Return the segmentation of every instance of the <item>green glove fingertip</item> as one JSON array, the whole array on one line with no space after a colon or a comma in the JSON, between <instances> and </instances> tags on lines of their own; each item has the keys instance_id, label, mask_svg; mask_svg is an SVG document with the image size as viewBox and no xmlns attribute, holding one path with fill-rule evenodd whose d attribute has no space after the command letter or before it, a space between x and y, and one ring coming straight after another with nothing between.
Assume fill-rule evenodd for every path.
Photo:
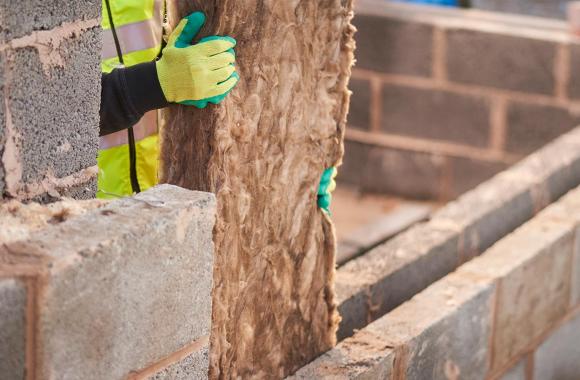
<instances>
[{"instance_id":1,"label":"green glove fingertip","mask_svg":"<svg viewBox=\"0 0 580 380\"><path fill-rule=\"evenodd\" d=\"M201 12L195 12L183 18L188 21L181 33L178 37L175 46L178 48L185 48L190 46L197 35L205 23L206 19L205 14Z\"/></svg>"}]
</instances>

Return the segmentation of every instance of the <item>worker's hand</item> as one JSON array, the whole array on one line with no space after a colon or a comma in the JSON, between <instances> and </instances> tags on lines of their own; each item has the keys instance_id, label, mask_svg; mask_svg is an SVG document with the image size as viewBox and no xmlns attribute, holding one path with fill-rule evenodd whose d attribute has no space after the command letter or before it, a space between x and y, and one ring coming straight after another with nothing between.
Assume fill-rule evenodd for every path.
<instances>
[{"instance_id":1,"label":"worker's hand","mask_svg":"<svg viewBox=\"0 0 580 380\"><path fill-rule=\"evenodd\" d=\"M163 51L162 57L156 64L158 77L164 94L168 102L195 106L202 109L209 103L218 104L234 87L239 79L234 66L235 56L233 49L237 43L232 37L213 36L204 38L198 44L191 44L205 23L205 15L200 12L195 12L183 19L170 36L167 47Z\"/></svg>"},{"instance_id":2,"label":"worker's hand","mask_svg":"<svg viewBox=\"0 0 580 380\"><path fill-rule=\"evenodd\" d=\"M332 198L332 193L336 188L336 184L335 179L337 175L337 171L336 168L331 168L325 170L322 176L319 186L317 197L318 206L324 211L329 214L330 212L330 206Z\"/></svg>"}]
</instances>

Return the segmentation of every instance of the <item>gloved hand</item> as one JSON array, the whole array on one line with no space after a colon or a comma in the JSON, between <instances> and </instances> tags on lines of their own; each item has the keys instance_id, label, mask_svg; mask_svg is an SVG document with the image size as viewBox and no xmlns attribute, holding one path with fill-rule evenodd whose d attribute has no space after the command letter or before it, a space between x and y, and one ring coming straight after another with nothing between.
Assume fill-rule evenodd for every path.
<instances>
[{"instance_id":1,"label":"gloved hand","mask_svg":"<svg viewBox=\"0 0 580 380\"><path fill-rule=\"evenodd\" d=\"M208 103L217 104L222 101L238 82L239 78L234 66L235 56L233 49L237 43L232 37L213 36L204 38L198 43L192 45L192 42L205 23L205 15L200 12L195 12L184 18L170 36L166 47L160 60L156 62L157 74L164 94L168 102L195 106L199 108L205 108Z\"/></svg>"},{"instance_id":2,"label":"gloved hand","mask_svg":"<svg viewBox=\"0 0 580 380\"><path fill-rule=\"evenodd\" d=\"M336 188L336 184L335 179L337 175L337 171L336 168L330 168L325 170L320 181L319 188L317 196L317 200L318 206L324 211L330 215L330 206L332 198L332 193Z\"/></svg>"}]
</instances>

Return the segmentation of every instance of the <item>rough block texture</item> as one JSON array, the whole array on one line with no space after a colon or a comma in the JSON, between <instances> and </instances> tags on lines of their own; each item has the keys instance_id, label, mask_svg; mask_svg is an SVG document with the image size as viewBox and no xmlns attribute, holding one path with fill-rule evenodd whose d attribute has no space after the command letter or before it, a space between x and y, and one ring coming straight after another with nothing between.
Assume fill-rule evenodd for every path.
<instances>
[{"instance_id":1,"label":"rough block texture","mask_svg":"<svg viewBox=\"0 0 580 380\"><path fill-rule=\"evenodd\" d=\"M450 157L446 159L451 165L451 181L450 185L451 193L449 194L451 198L455 198L470 190L471 190L481 183L491 178L496 174L508 168L507 164L499 162L478 160L470 158Z\"/></svg>"},{"instance_id":2,"label":"rough block texture","mask_svg":"<svg viewBox=\"0 0 580 380\"><path fill-rule=\"evenodd\" d=\"M508 128L506 139L506 149L512 153L527 154L531 153L552 140L572 129L580 123L580 114L576 114L572 111L566 108L538 105L521 102L513 102L508 106L507 117Z\"/></svg>"},{"instance_id":3,"label":"rough block texture","mask_svg":"<svg viewBox=\"0 0 580 380\"><path fill-rule=\"evenodd\" d=\"M580 340L580 313L576 313L575 317L567 321L561 326L542 343L534 355L534 375L536 379L577 379L580 375L580 346L578 343Z\"/></svg>"},{"instance_id":4,"label":"rough block texture","mask_svg":"<svg viewBox=\"0 0 580 380\"><path fill-rule=\"evenodd\" d=\"M568 90L569 95L572 99L576 100L580 99L580 72L574 69L570 71L570 80ZM570 67L575 68L580 67L580 46L576 45L572 45L570 49L571 49L571 60Z\"/></svg>"},{"instance_id":5,"label":"rough block texture","mask_svg":"<svg viewBox=\"0 0 580 380\"><path fill-rule=\"evenodd\" d=\"M580 129L575 129L525 160L466 194L434 214L429 222L415 227L344 265L337 272L337 293L342 320L339 332L341 338L352 335L354 329L358 329L396 307L427 286L465 262L482 253L500 239L531 218L539 211L580 183Z\"/></svg>"},{"instance_id":6,"label":"rough block texture","mask_svg":"<svg viewBox=\"0 0 580 380\"><path fill-rule=\"evenodd\" d=\"M567 24L563 21L469 10L425 6L380 0L358 0L355 22L360 31L357 35L358 59L353 75L356 80L369 81L383 90L371 93L371 130L356 125L355 121L368 118L368 108L357 105L368 102L354 96L349 119L354 129L347 132L346 168L340 178L364 189L361 176L368 161L364 158L355 163L348 150L354 143L364 145L367 151L382 150L384 155L439 157L444 163L434 172L430 160L416 160L401 181L418 185L403 188L405 197L429 196L433 198L449 200L482 182L501 169L516 162L570 129L580 122L576 100L580 98L580 74L574 68L580 64L580 46L577 40L570 37ZM372 190L391 192L393 176L388 170L370 176ZM391 169L391 165L383 165L385 170Z\"/></svg>"},{"instance_id":7,"label":"rough block texture","mask_svg":"<svg viewBox=\"0 0 580 380\"><path fill-rule=\"evenodd\" d=\"M437 199L439 195L439 189L432 185L439 183L443 170L444 163L442 157L436 155L400 150L389 150L373 147L369 152L364 164L358 168L362 176L361 180L358 184L363 191L407 196L418 199Z\"/></svg>"},{"instance_id":8,"label":"rough block texture","mask_svg":"<svg viewBox=\"0 0 580 380\"><path fill-rule=\"evenodd\" d=\"M200 380L208 378L209 358L209 344L205 347L189 355L179 362L169 366L151 376L146 378L148 380Z\"/></svg>"},{"instance_id":9,"label":"rough block texture","mask_svg":"<svg viewBox=\"0 0 580 380\"><path fill-rule=\"evenodd\" d=\"M433 48L432 50L433 36L433 26L414 22L403 21L368 15L357 15L353 22L358 31L356 38L358 42L356 55L357 67L378 72L411 75L427 77L431 75Z\"/></svg>"},{"instance_id":10,"label":"rough block texture","mask_svg":"<svg viewBox=\"0 0 580 380\"><path fill-rule=\"evenodd\" d=\"M353 93L351 98L349 118L348 121L352 127L366 130L370 129L371 90L371 86L369 80L357 79L352 78L349 84L350 89Z\"/></svg>"},{"instance_id":11,"label":"rough block texture","mask_svg":"<svg viewBox=\"0 0 580 380\"><path fill-rule=\"evenodd\" d=\"M4 278L0 278L0 373L2 378L19 380L24 379L25 367L25 325L27 297L27 293L23 283L16 280Z\"/></svg>"},{"instance_id":12,"label":"rough block texture","mask_svg":"<svg viewBox=\"0 0 580 380\"><path fill-rule=\"evenodd\" d=\"M349 95L347 84L353 59L352 0L306 1L196 1L170 1L171 24L195 10L204 10L209 20L201 34L233 35L237 40L237 65L241 79L237 87L220 106L197 110L187 107L174 107L166 113L161 162L162 180L185 187L216 192L219 206L214 238L216 245L215 280L210 363L210 377L223 378L251 377L255 378L284 377L334 345L338 318L333 286L335 266L335 238L330 219L316 205L316 194L321 174L341 161Z\"/></svg>"},{"instance_id":13,"label":"rough block texture","mask_svg":"<svg viewBox=\"0 0 580 380\"><path fill-rule=\"evenodd\" d=\"M67 22L71 22L79 20L94 19L100 17L101 11L101 0L85 0L79 1L59 0L47 2L45 1L34 1L4 0L0 6L0 42L29 34L34 31L48 30Z\"/></svg>"},{"instance_id":14,"label":"rough block texture","mask_svg":"<svg viewBox=\"0 0 580 380\"><path fill-rule=\"evenodd\" d=\"M52 66L44 62L49 58L40 56L46 54L33 47L20 48L8 53L6 70L9 79L5 85L5 92L12 125L10 134L16 137L19 157L13 157L21 173L14 174L13 183L8 183L7 190L10 195L21 197L26 191L21 184L35 184L47 178L62 178L96 165L96 154L98 147L98 133L100 98L100 74L98 60L101 43L99 27L80 33L79 37L63 40L58 49L65 65Z\"/></svg>"},{"instance_id":15,"label":"rough block texture","mask_svg":"<svg viewBox=\"0 0 580 380\"><path fill-rule=\"evenodd\" d=\"M522 359L513 367L498 380L527 380L526 377L526 364L527 360L526 359Z\"/></svg>"},{"instance_id":16,"label":"rough block texture","mask_svg":"<svg viewBox=\"0 0 580 380\"><path fill-rule=\"evenodd\" d=\"M451 92L392 85L385 85L382 90L382 131L386 133L418 137L455 142L468 145L479 146L487 146L489 139L489 102L483 97L458 94Z\"/></svg>"},{"instance_id":17,"label":"rough block texture","mask_svg":"<svg viewBox=\"0 0 580 380\"><path fill-rule=\"evenodd\" d=\"M0 270L7 272L31 267L29 275L34 275L37 290L35 338L35 357L28 359L36 364L36 377L41 378L78 379L124 379L130 372L141 370L209 334L211 321L211 300L213 257L212 233L215 219L215 197L206 193L195 193L164 184L132 198L116 201L107 206L38 231L25 241L10 243L2 253L5 263Z\"/></svg>"},{"instance_id":18,"label":"rough block texture","mask_svg":"<svg viewBox=\"0 0 580 380\"><path fill-rule=\"evenodd\" d=\"M529 15L542 17L559 18L564 18L566 13L565 9L568 0L471 0L471 6L475 8L492 11L514 13Z\"/></svg>"},{"instance_id":19,"label":"rough block texture","mask_svg":"<svg viewBox=\"0 0 580 380\"><path fill-rule=\"evenodd\" d=\"M515 37L500 34L469 30L448 30L448 42L447 70L449 78L452 82L458 82L473 85L492 87L508 90L549 95L553 93L555 80L554 75L554 59L556 51L556 43L529 38Z\"/></svg>"}]
</instances>

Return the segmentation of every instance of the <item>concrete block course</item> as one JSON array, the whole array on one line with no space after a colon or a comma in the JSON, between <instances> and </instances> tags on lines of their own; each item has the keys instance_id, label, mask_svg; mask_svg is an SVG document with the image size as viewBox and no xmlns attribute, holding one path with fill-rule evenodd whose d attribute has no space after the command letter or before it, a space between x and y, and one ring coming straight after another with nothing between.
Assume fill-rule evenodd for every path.
<instances>
[{"instance_id":1,"label":"concrete block course","mask_svg":"<svg viewBox=\"0 0 580 380\"><path fill-rule=\"evenodd\" d=\"M529 15L541 17L560 18L565 18L565 8L568 0L486 0L471 0L471 5L475 8L498 12L505 12Z\"/></svg>"},{"instance_id":2,"label":"concrete block course","mask_svg":"<svg viewBox=\"0 0 580 380\"><path fill-rule=\"evenodd\" d=\"M349 124L354 127L366 130L370 130L371 88L370 80L352 78L349 83L349 88L353 93L351 99L349 115Z\"/></svg>"},{"instance_id":3,"label":"concrete block course","mask_svg":"<svg viewBox=\"0 0 580 380\"><path fill-rule=\"evenodd\" d=\"M561 326L542 343L535 353L534 358L534 378L539 379L577 379L580 374L580 346L578 343L580 340L580 313L577 312L575 316L568 320Z\"/></svg>"},{"instance_id":4,"label":"concrete block course","mask_svg":"<svg viewBox=\"0 0 580 380\"><path fill-rule=\"evenodd\" d=\"M493 346L494 350L494 361L492 365L494 369L500 368L519 353L523 351L554 323L565 315L569 305L570 287L570 271L572 255L573 229L568 225L531 223L525 230L499 243L480 259L466 265L465 271L493 276L501 279L499 284Z\"/></svg>"},{"instance_id":5,"label":"concrete block course","mask_svg":"<svg viewBox=\"0 0 580 380\"><path fill-rule=\"evenodd\" d=\"M47 67L38 50L32 47L17 49L10 54L7 69L11 78L7 105L11 115L12 127L20 143L19 150L22 167L22 181L26 183L35 183L48 176L64 177L96 164L96 152L98 148L98 133L100 98L100 69L97 64L101 45L100 28L93 28L82 33L76 38L64 41L59 49L66 66Z\"/></svg>"},{"instance_id":6,"label":"concrete block course","mask_svg":"<svg viewBox=\"0 0 580 380\"><path fill-rule=\"evenodd\" d=\"M29 276L34 276L38 289L35 313L39 323L34 327L36 339L33 360L38 378L80 379L122 379L132 372L141 370L200 339L208 339L211 320L211 297L213 266L213 249L212 234L215 218L215 197L210 194L190 191L163 184L133 198L126 198L68 220L37 231L24 241L11 242L7 248L10 257L0 269L4 272L26 268ZM204 364L196 359L195 363Z\"/></svg>"},{"instance_id":7,"label":"concrete block course","mask_svg":"<svg viewBox=\"0 0 580 380\"><path fill-rule=\"evenodd\" d=\"M570 78L568 88L568 94L572 99L576 100L580 99L580 73L576 69L570 70ZM575 68L580 67L580 45L574 44L570 46L570 67Z\"/></svg>"},{"instance_id":8,"label":"concrete block course","mask_svg":"<svg viewBox=\"0 0 580 380\"><path fill-rule=\"evenodd\" d=\"M452 169L451 170L450 191L449 196L454 199L474 188L481 183L491 178L496 174L504 170L508 169L509 165L503 162L478 160L470 158L456 157L448 157L447 160Z\"/></svg>"},{"instance_id":9,"label":"concrete block course","mask_svg":"<svg viewBox=\"0 0 580 380\"><path fill-rule=\"evenodd\" d=\"M336 279L336 288L340 311L343 318L339 332L340 339L351 335L353 331L396 307L425 287L449 273L459 265L479 255L500 239L531 218L539 211L580 183L580 128L565 135L515 166L491 179L434 214L429 222L414 227L339 268Z\"/></svg>"},{"instance_id":10,"label":"concrete block course","mask_svg":"<svg viewBox=\"0 0 580 380\"><path fill-rule=\"evenodd\" d=\"M18 280L6 278L0 278L0 371L1 377L8 379L24 379L25 369L26 312L27 296L27 292L24 284Z\"/></svg>"},{"instance_id":11,"label":"concrete block course","mask_svg":"<svg viewBox=\"0 0 580 380\"><path fill-rule=\"evenodd\" d=\"M357 168L363 173L359 184L364 191L409 196L418 199L439 199L439 189L431 184L440 182L444 167L444 162L441 156L401 150L388 150L374 147L369 150L364 168ZM408 173L418 173L410 177Z\"/></svg>"},{"instance_id":12,"label":"concrete block course","mask_svg":"<svg viewBox=\"0 0 580 380\"><path fill-rule=\"evenodd\" d=\"M48 30L67 22L69 23L79 20L95 19L100 17L101 11L101 1L97 0L76 1L58 0L49 2L41 1L33 1L5 0L0 6L0 42L23 36L32 33L33 31Z\"/></svg>"},{"instance_id":13,"label":"concrete block course","mask_svg":"<svg viewBox=\"0 0 580 380\"><path fill-rule=\"evenodd\" d=\"M447 71L450 81L455 82L481 86L492 87L507 90L548 95L553 94L555 85L554 70L554 60L557 45L551 42L528 38L509 36L497 33L486 33L472 30L452 29L447 31L448 54L447 59Z\"/></svg>"},{"instance_id":14,"label":"concrete block course","mask_svg":"<svg viewBox=\"0 0 580 380\"><path fill-rule=\"evenodd\" d=\"M352 22L357 28L357 49L355 53L358 67L379 72L427 77L431 75L433 54L433 25L404 21L369 15L357 14Z\"/></svg>"},{"instance_id":15,"label":"concrete block course","mask_svg":"<svg viewBox=\"0 0 580 380\"><path fill-rule=\"evenodd\" d=\"M427 89L385 84L382 89L382 132L401 135L448 141L477 147L486 146L489 142L490 103L485 97L459 94L449 91L434 89ZM469 128L464 127L469 124Z\"/></svg>"},{"instance_id":16,"label":"concrete block course","mask_svg":"<svg viewBox=\"0 0 580 380\"><path fill-rule=\"evenodd\" d=\"M147 380L192 380L190 379L202 380L208 378L209 358L209 343L201 349L187 356L182 360L169 366L150 376L143 378Z\"/></svg>"},{"instance_id":17,"label":"concrete block course","mask_svg":"<svg viewBox=\"0 0 580 380\"><path fill-rule=\"evenodd\" d=\"M526 371L527 359L522 359L514 366L503 375L498 379L500 380L527 380Z\"/></svg>"},{"instance_id":18,"label":"concrete block course","mask_svg":"<svg viewBox=\"0 0 580 380\"><path fill-rule=\"evenodd\" d=\"M513 102L508 105L507 119L508 126L506 140L506 149L511 152L521 154L528 154L542 147L542 145L571 130L580 123L580 113L575 114L572 110L565 108L538 105L521 102Z\"/></svg>"}]
</instances>

